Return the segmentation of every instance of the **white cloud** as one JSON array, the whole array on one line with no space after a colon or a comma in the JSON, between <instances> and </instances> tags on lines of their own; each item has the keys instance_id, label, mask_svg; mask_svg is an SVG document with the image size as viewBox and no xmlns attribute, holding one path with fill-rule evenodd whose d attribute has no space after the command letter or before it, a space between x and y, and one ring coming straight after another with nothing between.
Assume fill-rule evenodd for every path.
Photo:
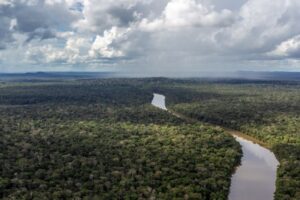
<instances>
[{"instance_id":1,"label":"white cloud","mask_svg":"<svg viewBox=\"0 0 300 200\"><path fill-rule=\"evenodd\" d=\"M205 27L214 26L226 26L231 24L234 20L233 13L229 10L224 9L217 13L212 6L206 6L203 4L199 3L195 0L171 0L166 6L161 17L153 20L152 21L146 18L142 20L140 26L142 30L151 31L161 30L165 29L174 28L179 28L187 26Z\"/></svg>"},{"instance_id":2,"label":"white cloud","mask_svg":"<svg viewBox=\"0 0 300 200\"><path fill-rule=\"evenodd\" d=\"M29 46L25 54L27 61L28 59L29 64L30 62L35 63L47 63L45 64L51 63L55 63L60 62L65 63L67 59L67 57L65 53L60 49L58 49L54 47L51 45L46 45L38 47L29 45Z\"/></svg>"},{"instance_id":3,"label":"white cloud","mask_svg":"<svg viewBox=\"0 0 300 200\"><path fill-rule=\"evenodd\" d=\"M276 48L276 49L272 51L267 54L268 55L272 57L276 57L280 58L284 57L291 58L295 58L300 59L300 35L297 36L292 38L288 40L283 42L279 45Z\"/></svg>"},{"instance_id":4,"label":"white cloud","mask_svg":"<svg viewBox=\"0 0 300 200\"><path fill-rule=\"evenodd\" d=\"M94 42L91 47L90 51L89 52L90 57L95 58L99 57L100 58L113 58L124 57L126 53L116 47L114 47L114 43L116 43L121 42L129 31L131 29L127 29L123 30L116 27L113 27L109 30L105 30L103 36L100 36L98 34Z\"/></svg>"},{"instance_id":5,"label":"white cloud","mask_svg":"<svg viewBox=\"0 0 300 200\"><path fill-rule=\"evenodd\" d=\"M264 62L264 66L272 60L272 67L278 59L278 66L287 60L295 66L297 62L290 61L299 59L300 27L300 0L277 0L270 3L270 0L221 0L81 0L0 0L0 54L10 58L10 62L2 56L2 66L6 63L20 62L39 65L47 64L83 66L102 64L120 65L135 68L151 68L174 70L190 66L191 69L220 66L225 66L233 69L242 66L250 66L254 63Z\"/></svg>"},{"instance_id":6,"label":"white cloud","mask_svg":"<svg viewBox=\"0 0 300 200\"><path fill-rule=\"evenodd\" d=\"M300 2L296 0L279 0L271 2L268 0L249 0L240 9L237 17L239 20L231 26L224 29L220 29L216 35L215 39L219 46L224 47L230 51L248 54L256 53L258 54L262 54L270 50L283 41L300 33L300 26L298 22L300 15L298 11L300 8Z\"/></svg>"},{"instance_id":7,"label":"white cloud","mask_svg":"<svg viewBox=\"0 0 300 200\"><path fill-rule=\"evenodd\" d=\"M31 61L36 64L47 63L56 63L71 64L84 63L88 61L88 57L87 56L91 43L89 39L82 37L74 36L67 39L63 48L58 47L57 43L59 43L58 39L54 41L42 46L38 46L30 44L27 46L27 50L25 54L26 55L26 59L29 63Z\"/></svg>"}]
</instances>

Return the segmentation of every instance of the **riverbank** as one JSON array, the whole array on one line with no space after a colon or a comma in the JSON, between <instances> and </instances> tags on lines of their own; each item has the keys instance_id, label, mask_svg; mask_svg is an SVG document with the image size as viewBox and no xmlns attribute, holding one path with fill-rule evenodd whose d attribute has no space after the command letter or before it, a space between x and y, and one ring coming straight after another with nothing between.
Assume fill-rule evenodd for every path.
<instances>
[{"instance_id":1,"label":"riverbank","mask_svg":"<svg viewBox=\"0 0 300 200\"><path fill-rule=\"evenodd\" d=\"M228 133L234 136L238 136L250 141L258 144L270 150L271 150L271 145L268 144L253 137L239 131L227 128L219 125L206 122L200 122L209 125L215 126L220 128L224 130ZM198 120L185 116L184 115L169 109L168 112L173 115L188 122L193 123L199 122Z\"/></svg>"},{"instance_id":2,"label":"riverbank","mask_svg":"<svg viewBox=\"0 0 300 200\"><path fill-rule=\"evenodd\" d=\"M256 200L260 199L267 200L273 200L276 187L276 178L277 170L279 163L274 154L270 149L270 146L267 144L241 132L209 123L205 124L218 127L224 130L235 138L237 142L239 142L242 148L243 154L241 164L236 170L232 177L229 196L228 195L229 200ZM195 123L199 122L199 121L169 109L166 111L179 118L191 123ZM160 104L152 104L160 109L165 108L165 97L161 95L154 94L154 98L152 102L156 102L155 98L159 97L160 101Z\"/></svg>"}]
</instances>

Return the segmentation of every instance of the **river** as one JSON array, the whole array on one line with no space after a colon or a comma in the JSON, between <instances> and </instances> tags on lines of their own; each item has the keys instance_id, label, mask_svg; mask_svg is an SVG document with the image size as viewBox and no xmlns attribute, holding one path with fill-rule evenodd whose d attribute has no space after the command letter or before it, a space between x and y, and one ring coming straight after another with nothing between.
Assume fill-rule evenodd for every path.
<instances>
[{"instance_id":1,"label":"river","mask_svg":"<svg viewBox=\"0 0 300 200\"><path fill-rule=\"evenodd\" d=\"M242 147L243 154L241 164L233 175L231 181L230 191L228 199L231 200L273 200L276 187L275 188L276 176L277 168L279 164L275 156L271 151L266 148L247 139L239 135L232 134L236 140ZM167 110L165 103L165 96L160 94L154 94L152 105L161 109Z\"/></svg>"},{"instance_id":2,"label":"river","mask_svg":"<svg viewBox=\"0 0 300 200\"><path fill-rule=\"evenodd\" d=\"M274 154L269 150L251 141L236 135L234 135L235 139L240 143L242 147L243 155L241 165L237 169L235 173L232 177L229 198L229 200L273 200L276 187L275 188L276 176L277 168L279 164Z\"/></svg>"},{"instance_id":3,"label":"river","mask_svg":"<svg viewBox=\"0 0 300 200\"><path fill-rule=\"evenodd\" d=\"M165 96L163 95L154 93L153 95L154 95L152 102L151 102L153 106L157 107L164 110L167 110L165 103Z\"/></svg>"}]
</instances>

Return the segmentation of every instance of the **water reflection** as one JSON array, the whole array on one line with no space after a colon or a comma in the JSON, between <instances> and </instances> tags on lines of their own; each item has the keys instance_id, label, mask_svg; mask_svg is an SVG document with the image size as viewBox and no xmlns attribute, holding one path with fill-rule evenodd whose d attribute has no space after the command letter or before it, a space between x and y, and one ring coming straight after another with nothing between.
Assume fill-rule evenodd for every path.
<instances>
[{"instance_id":1,"label":"water reflection","mask_svg":"<svg viewBox=\"0 0 300 200\"><path fill-rule=\"evenodd\" d=\"M236 140L242 145L243 154L241 166L237 170L233 176L231 181L231 185L229 197L229 200L273 200L275 190L276 174L277 167L279 163L273 153L267 149L259 145L247 140L237 136L235 136Z\"/></svg>"},{"instance_id":2,"label":"water reflection","mask_svg":"<svg viewBox=\"0 0 300 200\"><path fill-rule=\"evenodd\" d=\"M165 105L165 96L163 95L158 94L154 93L153 95L154 95L152 102L152 105L161 109L166 110L167 110L166 106Z\"/></svg>"},{"instance_id":3,"label":"water reflection","mask_svg":"<svg viewBox=\"0 0 300 200\"><path fill-rule=\"evenodd\" d=\"M242 145L243 155L241 165L237 170L233 176L231 180L231 185L230 189L229 200L273 200L275 189L276 175L277 167L279 163L273 153L267 149L259 145L238 136L235 136L235 139ZM161 109L166 110L165 101L165 96L158 94L154 94L152 105Z\"/></svg>"}]
</instances>

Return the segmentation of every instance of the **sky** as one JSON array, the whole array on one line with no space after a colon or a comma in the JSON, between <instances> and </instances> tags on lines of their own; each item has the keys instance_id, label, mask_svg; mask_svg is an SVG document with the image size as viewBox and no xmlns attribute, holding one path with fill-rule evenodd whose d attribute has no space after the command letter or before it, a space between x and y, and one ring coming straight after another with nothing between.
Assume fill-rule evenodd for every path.
<instances>
[{"instance_id":1,"label":"sky","mask_svg":"<svg viewBox=\"0 0 300 200\"><path fill-rule=\"evenodd\" d=\"M217 73L232 71L300 71L300 0L294 0L0 0L0 72L57 71L116 71L141 74L191 74L200 72Z\"/></svg>"}]
</instances>

